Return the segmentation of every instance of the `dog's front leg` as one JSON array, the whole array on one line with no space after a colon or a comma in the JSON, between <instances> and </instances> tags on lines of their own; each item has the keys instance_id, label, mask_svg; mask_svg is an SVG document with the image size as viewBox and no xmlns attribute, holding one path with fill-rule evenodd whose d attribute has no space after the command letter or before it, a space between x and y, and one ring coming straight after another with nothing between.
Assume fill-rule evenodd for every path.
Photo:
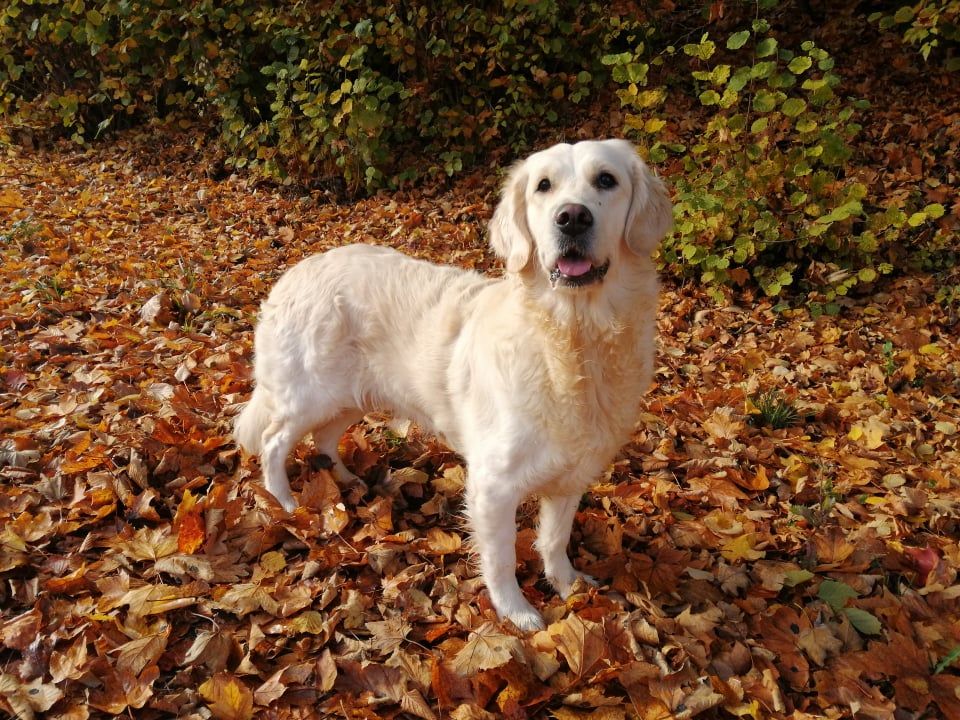
<instances>
[{"instance_id":1,"label":"dog's front leg","mask_svg":"<svg viewBox=\"0 0 960 720\"><path fill-rule=\"evenodd\" d=\"M508 619L522 631L542 629L544 625L541 616L530 604L523 595L516 578L516 511L521 499L519 493L508 485L508 481L487 475L469 480L466 500L467 512L472 528L474 545L479 557L481 574L489 592L494 607L502 619Z\"/></svg>"},{"instance_id":2,"label":"dog's front leg","mask_svg":"<svg viewBox=\"0 0 960 720\"><path fill-rule=\"evenodd\" d=\"M565 600L569 594L576 579L582 579L591 584L597 584L594 579L576 570L573 566L567 554L567 550L574 518L581 496L576 495L544 496L540 498L539 525L536 546L543 560L545 576L551 584Z\"/></svg>"}]
</instances>

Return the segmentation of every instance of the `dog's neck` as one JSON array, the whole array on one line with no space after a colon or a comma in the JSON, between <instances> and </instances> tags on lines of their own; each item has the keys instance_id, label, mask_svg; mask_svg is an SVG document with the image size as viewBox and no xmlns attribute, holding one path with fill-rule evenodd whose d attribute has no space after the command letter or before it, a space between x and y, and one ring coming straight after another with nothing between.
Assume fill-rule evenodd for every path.
<instances>
[{"instance_id":1,"label":"dog's neck","mask_svg":"<svg viewBox=\"0 0 960 720\"><path fill-rule=\"evenodd\" d=\"M552 407L565 407L564 421L556 427L582 428L587 426L606 430L598 435L610 438L613 449L626 440L635 422L640 401L647 388L657 306L657 284L652 262L638 259L632 266L623 265L620 270L624 277L612 276L616 269L612 267L603 285L582 289L556 291L545 283L525 282L517 278L519 290L544 344L543 358L546 383L540 390L553 395Z\"/></svg>"},{"instance_id":2,"label":"dog's neck","mask_svg":"<svg viewBox=\"0 0 960 720\"><path fill-rule=\"evenodd\" d=\"M514 278L520 285L525 303L558 338L570 336L572 330L584 347L622 341L621 335L655 315L658 286L652 261L646 258L628 257L613 265L602 282L592 286L580 288L554 288L541 277L519 275Z\"/></svg>"}]
</instances>

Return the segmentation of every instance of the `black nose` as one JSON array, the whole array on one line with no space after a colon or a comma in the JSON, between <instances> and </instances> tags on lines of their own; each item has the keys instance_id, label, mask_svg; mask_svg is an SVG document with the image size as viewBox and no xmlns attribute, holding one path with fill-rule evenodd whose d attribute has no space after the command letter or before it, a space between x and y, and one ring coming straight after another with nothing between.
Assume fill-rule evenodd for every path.
<instances>
[{"instance_id":1,"label":"black nose","mask_svg":"<svg viewBox=\"0 0 960 720\"><path fill-rule=\"evenodd\" d=\"M580 235L592 226L593 222L593 218L589 209L582 205L578 204L568 204L562 206L555 217L555 223L559 230L564 234L570 236Z\"/></svg>"}]
</instances>

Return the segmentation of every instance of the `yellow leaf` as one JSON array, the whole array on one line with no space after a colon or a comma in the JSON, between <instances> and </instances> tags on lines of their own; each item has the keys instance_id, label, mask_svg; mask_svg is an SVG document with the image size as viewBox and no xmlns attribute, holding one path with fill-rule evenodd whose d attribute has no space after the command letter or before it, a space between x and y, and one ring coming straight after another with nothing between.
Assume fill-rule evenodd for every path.
<instances>
[{"instance_id":1,"label":"yellow leaf","mask_svg":"<svg viewBox=\"0 0 960 720\"><path fill-rule=\"evenodd\" d=\"M439 528L429 528L427 535L427 545L432 552L439 554L447 554L457 552L461 549L462 541L461 537L456 534L446 532Z\"/></svg>"},{"instance_id":2,"label":"yellow leaf","mask_svg":"<svg viewBox=\"0 0 960 720\"><path fill-rule=\"evenodd\" d=\"M841 327L832 325L824 328L821 332L821 341L825 344L835 344L840 338L842 334Z\"/></svg>"},{"instance_id":3,"label":"yellow leaf","mask_svg":"<svg viewBox=\"0 0 960 720\"><path fill-rule=\"evenodd\" d=\"M734 706L728 705L723 708L737 717L751 717L755 720L759 719L760 706L758 701L754 700L754 701Z\"/></svg>"},{"instance_id":4,"label":"yellow leaf","mask_svg":"<svg viewBox=\"0 0 960 720\"><path fill-rule=\"evenodd\" d=\"M765 557L765 552L760 550L755 550L756 537L754 533L747 533L725 543L721 548L721 553L723 557L729 561L733 562L746 560L749 561L757 560Z\"/></svg>"},{"instance_id":5,"label":"yellow leaf","mask_svg":"<svg viewBox=\"0 0 960 720\"><path fill-rule=\"evenodd\" d=\"M22 196L14 190L10 189L6 189L0 192L0 209L16 209L24 207L24 201Z\"/></svg>"},{"instance_id":6,"label":"yellow leaf","mask_svg":"<svg viewBox=\"0 0 960 720\"><path fill-rule=\"evenodd\" d=\"M264 554L260 560L260 567L269 575L274 575L283 570L286 566L286 561L283 553L276 551L271 551Z\"/></svg>"},{"instance_id":7,"label":"yellow leaf","mask_svg":"<svg viewBox=\"0 0 960 720\"><path fill-rule=\"evenodd\" d=\"M290 621L288 627L292 630L298 633L307 633L316 635L323 634L327 629L327 624L322 615L316 611L311 610L302 613Z\"/></svg>"},{"instance_id":8,"label":"yellow leaf","mask_svg":"<svg viewBox=\"0 0 960 720\"><path fill-rule=\"evenodd\" d=\"M855 424L848 433L848 438L863 445L866 448L871 450L879 448L883 443L883 438L888 434L890 427L875 416L871 416L868 420Z\"/></svg>"},{"instance_id":9,"label":"yellow leaf","mask_svg":"<svg viewBox=\"0 0 960 720\"><path fill-rule=\"evenodd\" d=\"M645 123L645 131L652 134L657 132L667 125L665 121L657 118L649 118Z\"/></svg>"},{"instance_id":10,"label":"yellow leaf","mask_svg":"<svg viewBox=\"0 0 960 720\"><path fill-rule=\"evenodd\" d=\"M253 716L253 693L241 682L231 674L221 671L199 686L200 696L205 700L212 715L216 720L251 720Z\"/></svg>"},{"instance_id":11,"label":"yellow leaf","mask_svg":"<svg viewBox=\"0 0 960 720\"><path fill-rule=\"evenodd\" d=\"M939 355L943 354L944 350L935 343L929 343L919 347L918 352L922 355Z\"/></svg>"},{"instance_id":12,"label":"yellow leaf","mask_svg":"<svg viewBox=\"0 0 960 720\"><path fill-rule=\"evenodd\" d=\"M949 421L939 421L935 423L935 429L939 432L943 433L944 435L951 436L957 433L957 424Z\"/></svg>"}]
</instances>

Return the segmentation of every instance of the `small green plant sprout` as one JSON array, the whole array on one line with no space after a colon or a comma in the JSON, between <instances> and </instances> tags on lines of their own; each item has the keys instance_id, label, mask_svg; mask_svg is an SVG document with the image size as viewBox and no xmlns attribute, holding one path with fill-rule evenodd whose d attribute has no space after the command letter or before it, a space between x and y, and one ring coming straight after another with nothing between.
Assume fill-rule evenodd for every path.
<instances>
[{"instance_id":1,"label":"small green plant sprout","mask_svg":"<svg viewBox=\"0 0 960 720\"><path fill-rule=\"evenodd\" d=\"M759 427L768 427L772 429L781 429L793 426L799 421L799 414L793 404L781 391L773 389L754 394L747 398L747 412L751 417L754 424Z\"/></svg>"},{"instance_id":2,"label":"small green plant sprout","mask_svg":"<svg viewBox=\"0 0 960 720\"><path fill-rule=\"evenodd\" d=\"M0 244L14 243L19 244L22 249L25 244L29 244L35 237L41 233L42 227L40 223L29 218L22 220L18 220L11 225L8 230L0 231Z\"/></svg>"},{"instance_id":3,"label":"small green plant sprout","mask_svg":"<svg viewBox=\"0 0 960 720\"><path fill-rule=\"evenodd\" d=\"M933 670L934 674L939 674L955 663L960 659L960 645L956 646L936 664Z\"/></svg>"},{"instance_id":4,"label":"small green plant sprout","mask_svg":"<svg viewBox=\"0 0 960 720\"><path fill-rule=\"evenodd\" d=\"M894 347L891 341L888 340L883 343L882 350L884 361L883 370L886 377L891 377L897 371L897 365L895 359Z\"/></svg>"}]
</instances>

